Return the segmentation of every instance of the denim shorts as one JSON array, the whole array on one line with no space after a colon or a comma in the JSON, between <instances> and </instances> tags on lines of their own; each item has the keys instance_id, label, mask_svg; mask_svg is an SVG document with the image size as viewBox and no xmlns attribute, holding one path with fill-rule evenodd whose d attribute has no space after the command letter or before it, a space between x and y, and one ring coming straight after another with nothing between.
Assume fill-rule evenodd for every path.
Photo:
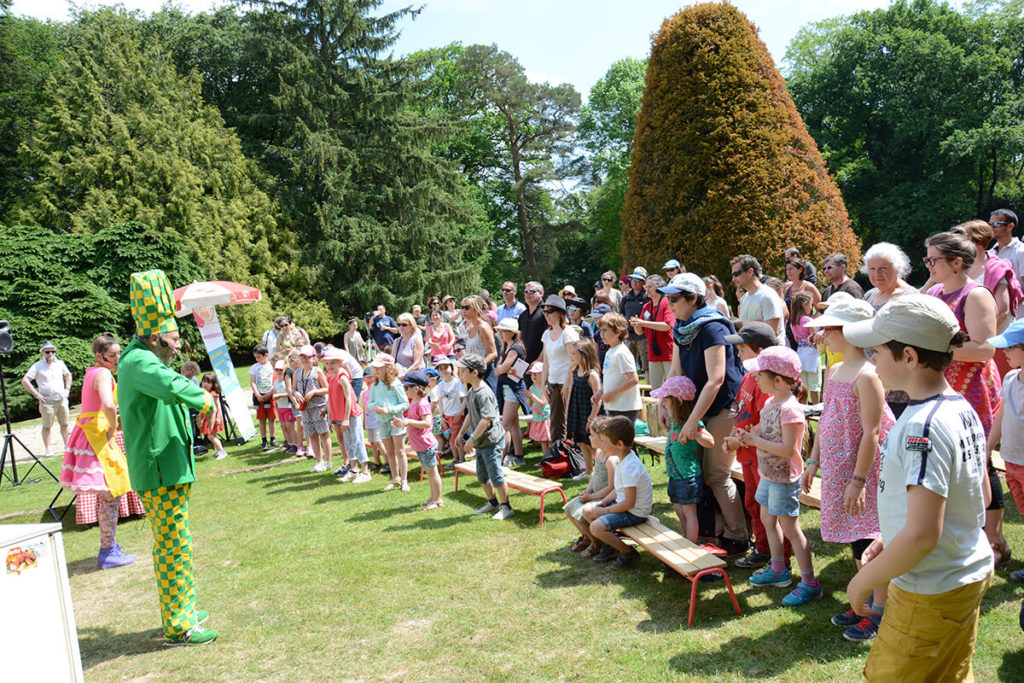
<instances>
[{"instance_id":1,"label":"denim shorts","mask_svg":"<svg viewBox=\"0 0 1024 683\"><path fill-rule=\"evenodd\" d=\"M378 415L377 424L382 440L395 436L404 436L407 432L406 427L393 427L391 424L391 416Z\"/></svg>"},{"instance_id":2,"label":"denim shorts","mask_svg":"<svg viewBox=\"0 0 1024 683\"><path fill-rule=\"evenodd\" d=\"M518 400L513 389L506 385L502 385L503 399L507 402L513 402Z\"/></svg>"},{"instance_id":3,"label":"denim shorts","mask_svg":"<svg viewBox=\"0 0 1024 683\"><path fill-rule=\"evenodd\" d=\"M489 446L476 446L476 470L478 482L482 484L490 484L494 486L500 486L505 483L500 461L500 456L504 449L505 440L504 435L498 442Z\"/></svg>"},{"instance_id":4,"label":"denim shorts","mask_svg":"<svg viewBox=\"0 0 1024 683\"><path fill-rule=\"evenodd\" d=\"M698 504L702 500L703 480L701 475L682 479L669 478L667 490L670 501L674 504L683 505Z\"/></svg>"},{"instance_id":5,"label":"denim shorts","mask_svg":"<svg viewBox=\"0 0 1024 683\"><path fill-rule=\"evenodd\" d=\"M638 516L627 511L618 513L609 513L601 516L599 519L609 531L638 525L639 524L645 522L647 518Z\"/></svg>"},{"instance_id":6,"label":"denim shorts","mask_svg":"<svg viewBox=\"0 0 1024 683\"><path fill-rule=\"evenodd\" d=\"M431 448L425 451L417 451L417 456L422 467L427 468L436 467L438 463L437 452L437 448Z\"/></svg>"},{"instance_id":7,"label":"denim shorts","mask_svg":"<svg viewBox=\"0 0 1024 683\"><path fill-rule=\"evenodd\" d=\"M755 495L756 502L765 507L771 515L776 516L798 517L800 510L799 496L801 488L801 482L785 483L774 482L761 477Z\"/></svg>"}]
</instances>

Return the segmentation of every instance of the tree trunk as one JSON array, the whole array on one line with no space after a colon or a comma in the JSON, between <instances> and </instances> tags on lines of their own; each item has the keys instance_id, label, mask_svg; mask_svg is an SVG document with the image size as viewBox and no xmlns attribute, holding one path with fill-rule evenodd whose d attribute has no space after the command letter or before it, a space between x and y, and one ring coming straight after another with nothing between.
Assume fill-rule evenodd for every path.
<instances>
[{"instance_id":1,"label":"tree trunk","mask_svg":"<svg viewBox=\"0 0 1024 683\"><path fill-rule=\"evenodd\" d=\"M529 231L529 225L525 202L525 189L522 184L520 149L516 142L514 127L510 125L509 130L509 141L512 158L513 174L516 186L516 197L517 211L522 233L522 245L528 274L531 279L537 279L536 257L532 237Z\"/></svg>"}]
</instances>

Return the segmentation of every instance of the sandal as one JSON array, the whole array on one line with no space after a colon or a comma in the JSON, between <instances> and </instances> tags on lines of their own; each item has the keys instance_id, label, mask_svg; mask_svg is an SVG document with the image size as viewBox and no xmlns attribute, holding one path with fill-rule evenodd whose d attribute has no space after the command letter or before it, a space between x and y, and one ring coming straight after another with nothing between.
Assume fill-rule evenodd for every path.
<instances>
[{"instance_id":1,"label":"sandal","mask_svg":"<svg viewBox=\"0 0 1024 683\"><path fill-rule=\"evenodd\" d=\"M587 548L591 543L590 539L584 536L581 536L571 545L570 550L573 552L580 552Z\"/></svg>"},{"instance_id":2,"label":"sandal","mask_svg":"<svg viewBox=\"0 0 1024 683\"><path fill-rule=\"evenodd\" d=\"M424 508L424 511L428 511L438 509L444 506L443 500L438 500L434 501L430 501Z\"/></svg>"},{"instance_id":3,"label":"sandal","mask_svg":"<svg viewBox=\"0 0 1024 683\"><path fill-rule=\"evenodd\" d=\"M400 486L402 492L411 492L411 490L410 486L406 483L401 483Z\"/></svg>"},{"instance_id":4,"label":"sandal","mask_svg":"<svg viewBox=\"0 0 1024 683\"><path fill-rule=\"evenodd\" d=\"M591 558L598 554L602 548L604 544L597 542L592 542L587 548L580 553L580 556L586 558Z\"/></svg>"}]
</instances>

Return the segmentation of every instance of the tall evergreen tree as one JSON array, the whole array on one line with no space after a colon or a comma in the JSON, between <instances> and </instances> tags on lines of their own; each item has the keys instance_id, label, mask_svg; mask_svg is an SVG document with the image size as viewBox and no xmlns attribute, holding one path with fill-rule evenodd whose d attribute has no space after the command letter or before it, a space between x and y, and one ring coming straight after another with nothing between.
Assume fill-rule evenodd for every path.
<instances>
[{"instance_id":1,"label":"tall evergreen tree","mask_svg":"<svg viewBox=\"0 0 1024 683\"><path fill-rule=\"evenodd\" d=\"M15 214L19 222L37 225L59 232L94 233L121 221L139 221L183 240L185 251L206 278L241 281L264 290L269 303L231 310L228 341L244 345L269 325L270 301L280 305L285 300L277 286L290 266L282 257L290 242L289 232L275 229L277 207L259 185L263 181L255 164L243 156L237 137L227 130L217 110L203 102L198 76L181 77L158 43L143 44L138 22L128 15L106 9L78 15L70 33L69 45L58 68L45 87L46 105L32 134L21 148L24 162L32 178Z\"/></svg>"},{"instance_id":2,"label":"tall evergreen tree","mask_svg":"<svg viewBox=\"0 0 1024 683\"><path fill-rule=\"evenodd\" d=\"M715 273L727 283L729 257L748 252L764 260L769 271L782 272L783 249L793 244L814 261L831 252L845 252L855 267L860 257L859 242L853 233L840 194L795 108L782 79L753 25L733 5L708 3L690 7L665 20L653 44L639 116L624 212L623 256L627 267L636 265L659 266L667 257L679 255L698 273Z\"/></svg>"},{"instance_id":3,"label":"tall evergreen tree","mask_svg":"<svg viewBox=\"0 0 1024 683\"><path fill-rule=\"evenodd\" d=\"M405 305L435 293L476 288L486 243L478 231L476 209L455 166L435 153L435 147L446 135L445 127L415 109L418 87L410 61L382 56L395 41L397 22L415 15L409 8L375 17L382 0L300 0L296 2L260 2L243 20L260 37L253 49L264 53L263 64L275 77L250 76L261 96L238 114L242 134L256 136L247 143L272 175L286 224L302 236L302 260L315 268L313 283L339 313L363 310L382 301L392 306Z\"/></svg>"}]
</instances>

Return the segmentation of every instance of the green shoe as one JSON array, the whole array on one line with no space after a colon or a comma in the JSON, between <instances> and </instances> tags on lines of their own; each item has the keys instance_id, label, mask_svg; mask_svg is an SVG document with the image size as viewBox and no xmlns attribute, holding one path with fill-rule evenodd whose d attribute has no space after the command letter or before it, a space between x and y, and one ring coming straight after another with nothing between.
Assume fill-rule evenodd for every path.
<instances>
[{"instance_id":1,"label":"green shoe","mask_svg":"<svg viewBox=\"0 0 1024 683\"><path fill-rule=\"evenodd\" d=\"M197 621L197 625L200 625L204 623L209 619L209 615L208 611L204 610L196 610L195 615Z\"/></svg>"},{"instance_id":2,"label":"green shoe","mask_svg":"<svg viewBox=\"0 0 1024 683\"><path fill-rule=\"evenodd\" d=\"M165 636L164 646L195 645L201 645L209 643L213 641L219 636L216 630L205 628L202 626L198 625L178 636Z\"/></svg>"}]
</instances>

